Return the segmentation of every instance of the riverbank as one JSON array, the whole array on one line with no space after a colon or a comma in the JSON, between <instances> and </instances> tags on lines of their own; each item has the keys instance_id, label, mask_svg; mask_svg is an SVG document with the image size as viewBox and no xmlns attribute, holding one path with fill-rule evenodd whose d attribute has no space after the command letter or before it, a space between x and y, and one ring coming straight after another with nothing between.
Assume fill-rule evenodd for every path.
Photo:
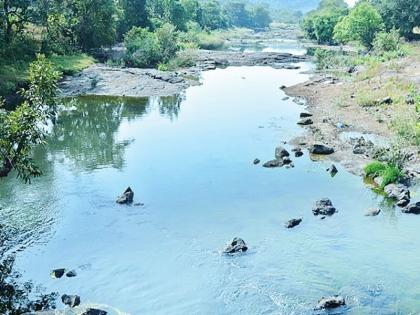
<instances>
[{"instance_id":1,"label":"riverbank","mask_svg":"<svg viewBox=\"0 0 420 315\"><path fill-rule=\"evenodd\" d=\"M239 52L199 50L195 60L195 66L174 71L161 71L154 69L124 68L116 67L112 67L102 64L96 64L84 70L75 76L67 76L62 82L60 88L64 97L84 95L117 96L144 97L153 96L171 96L183 92L187 87L199 84L199 80L201 72L215 69L219 67L238 66L269 66L278 69L297 69L300 67L295 64L309 59L305 56L298 56L287 53L265 52L251 52L245 53Z\"/></svg>"},{"instance_id":2,"label":"riverbank","mask_svg":"<svg viewBox=\"0 0 420 315\"><path fill-rule=\"evenodd\" d=\"M285 91L288 95L304 99L308 110L312 115L313 124L307 126L305 136L300 138L294 139L293 143L308 143L321 142L334 147L335 153L328 158L340 163L352 173L362 175L364 166L375 159L374 152L374 147L389 147L394 145L408 153L408 157L406 172L411 177L420 177L420 168L418 118L414 97L411 95L412 91L420 89L420 58L416 54L390 61L370 67L361 66L355 69L343 69L333 72L314 73L310 81L287 87ZM360 149L360 144L363 140L365 148Z\"/></svg>"}]
</instances>

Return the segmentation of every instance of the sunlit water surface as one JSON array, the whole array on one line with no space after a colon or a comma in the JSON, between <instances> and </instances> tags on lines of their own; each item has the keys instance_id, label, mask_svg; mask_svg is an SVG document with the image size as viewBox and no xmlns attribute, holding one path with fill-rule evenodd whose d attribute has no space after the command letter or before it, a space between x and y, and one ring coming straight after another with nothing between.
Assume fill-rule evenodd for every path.
<instances>
[{"instance_id":1,"label":"sunlit water surface","mask_svg":"<svg viewBox=\"0 0 420 315\"><path fill-rule=\"evenodd\" d=\"M202 86L190 87L184 95L169 98L137 99L83 98L69 104L62 114L46 149L36 153L45 174L28 185L9 178L0 185L1 222L14 228L19 236L17 266L25 278L44 285L47 291L81 295L82 302L107 304L132 314L313 314L313 307L321 296L339 294L346 296L348 307L339 311L350 314L404 314L420 312L420 217L401 214L399 210L388 206L357 177L340 168L334 179L325 171L329 162L312 162L307 155L295 160L295 169L266 169L251 162L256 158L266 161L272 159L276 145L304 133L295 123L304 107L286 99L278 86L295 84L307 79L308 64L301 64L302 70L277 70L266 67L245 67L221 69L203 73ZM322 221L311 214L313 203L321 197L329 197L340 212ZM251 249L244 255L229 257L221 255L224 244L235 235L244 238ZM144 207L116 205L115 198L129 185L135 190L135 202L144 202ZM50 270L60 267L75 268L79 275L74 278L51 279ZM284 228L284 221L303 216L303 223L291 231ZM367 208L381 206L384 211L377 217L364 217Z\"/></svg>"}]
</instances>

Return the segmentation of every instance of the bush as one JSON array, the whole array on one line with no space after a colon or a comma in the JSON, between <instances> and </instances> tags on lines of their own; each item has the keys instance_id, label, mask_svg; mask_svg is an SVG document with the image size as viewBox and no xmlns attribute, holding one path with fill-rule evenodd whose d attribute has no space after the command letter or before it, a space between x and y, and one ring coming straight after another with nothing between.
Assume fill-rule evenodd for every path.
<instances>
[{"instance_id":1,"label":"bush","mask_svg":"<svg viewBox=\"0 0 420 315\"><path fill-rule=\"evenodd\" d=\"M171 59L168 63L160 64L159 65L159 70L164 71L172 71L181 68L194 66L198 57L198 52L194 49L187 49L178 52L175 58Z\"/></svg>"},{"instance_id":2,"label":"bush","mask_svg":"<svg viewBox=\"0 0 420 315\"><path fill-rule=\"evenodd\" d=\"M389 164L376 161L365 166L365 173L367 177L372 178L381 177L382 181L380 187L382 190L386 185L397 182L404 177L404 175L401 170L398 166Z\"/></svg>"},{"instance_id":3,"label":"bush","mask_svg":"<svg viewBox=\"0 0 420 315\"><path fill-rule=\"evenodd\" d=\"M386 53L392 52L396 52L400 50L401 40L399 33L396 29L392 29L389 33L384 31L377 33L373 42L373 46L374 50L378 55L382 55Z\"/></svg>"}]
</instances>

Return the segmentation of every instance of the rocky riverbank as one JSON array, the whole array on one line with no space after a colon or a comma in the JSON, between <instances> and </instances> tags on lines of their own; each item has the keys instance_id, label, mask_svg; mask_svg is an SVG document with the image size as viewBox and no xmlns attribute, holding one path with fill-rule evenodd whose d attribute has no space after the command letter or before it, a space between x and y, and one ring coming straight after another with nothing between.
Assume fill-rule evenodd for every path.
<instances>
[{"instance_id":1,"label":"rocky riverbank","mask_svg":"<svg viewBox=\"0 0 420 315\"><path fill-rule=\"evenodd\" d=\"M94 65L86 69L77 75L66 77L62 82L60 87L63 96L95 95L112 96L144 97L153 96L169 96L181 93L189 86L199 84L199 78L202 71L211 70L221 67L236 66L269 66L281 69L296 69L300 67L296 63L307 60L306 56L298 56L286 53L264 52L243 53L239 52L219 51L205 51L203 50L198 53L195 66L175 71L161 71L154 69L122 68L112 67L101 64Z\"/></svg>"}]
</instances>

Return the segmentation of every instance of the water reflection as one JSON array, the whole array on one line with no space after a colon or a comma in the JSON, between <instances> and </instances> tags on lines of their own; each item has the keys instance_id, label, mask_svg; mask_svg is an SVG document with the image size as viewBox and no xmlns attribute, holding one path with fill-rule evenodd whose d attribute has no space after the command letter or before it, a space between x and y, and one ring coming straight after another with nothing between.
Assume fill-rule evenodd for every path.
<instances>
[{"instance_id":1,"label":"water reflection","mask_svg":"<svg viewBox=\"0 0 420 315\"><path fill-rule=\"evenodd\" d=\"M75 165L77 169L82 169L89 171L109 166L120 170L124 165L124 150L134 141L130 139L117 140L116 134L122 121L125 120L129 122L149 114L152 109L157 107L161 115L173 120L178 117L182 100L182 95L175 95L170 97L140 98L117 97L85 96L64 101L64 109L61 113L58 121L48 142L49 149L53 159L61 161L69 161Z\"/></svg>"}]
</instances>

